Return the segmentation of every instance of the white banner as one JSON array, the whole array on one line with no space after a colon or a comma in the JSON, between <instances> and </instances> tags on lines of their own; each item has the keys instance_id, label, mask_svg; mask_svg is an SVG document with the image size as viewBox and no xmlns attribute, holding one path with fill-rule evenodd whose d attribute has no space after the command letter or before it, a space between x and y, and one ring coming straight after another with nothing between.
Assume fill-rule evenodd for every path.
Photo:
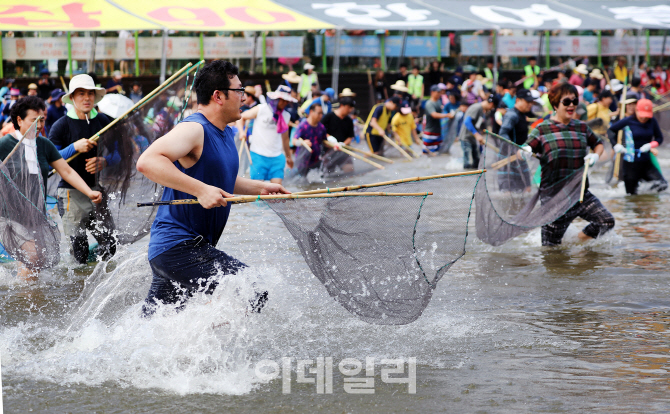
<instances>
[{"instance_id":1,"label":"white banner","mask_svg":"<svg viewBox=\"0 0 670 414\"><path fill-rule=\"evenodd\" d=\"M577 55L598 56L598 41L597 36L551 36L550 41L549 53L553 56L573 56ZM540 46L540 36L498 36L498 54L502 56L537 56ZM635 55L636 37L617 38L612 36L602 36L602 56ZM488 56L493 54L492 38L488 36L460 36L462 55L471 56ZM650 36L650 55L660 55L663 42L663 36ZM638 47L640 55L646 55L646 37L641 36ZM666 41L664 56L670 56L670 36ZM542 38L542 55L546 55L546 38Z\"/></svg>"},{"instance_id":2,"label":"white banner","mask_svg":"<svg viewBox=\"0 0 670 414\"><path fill-rule=\"evenodd\" d=\"M39 37L35 38L2 38L2 60L34 60L57 59L66 60L68 56L67 38L63 37ZM203 42L204 54L206 59L231 58L251 58L253 54L253 38L229 37L205 37ZM115 38L97 37L95 60L113 59L118 60L127 59L132 61L135 57L135 38ZM288 57L302 57L304 37L300 36L266 37L266 58ZM198 37L167 37L167 59L200 59L200 41ZM139 59L160 59L162 50L162 37L139 37ZM91 52L92 38L72 37L72 60L86 60L90 58ZM256 57L262 57L262 38L258 38Z\"/></svg>"}]
</instances>

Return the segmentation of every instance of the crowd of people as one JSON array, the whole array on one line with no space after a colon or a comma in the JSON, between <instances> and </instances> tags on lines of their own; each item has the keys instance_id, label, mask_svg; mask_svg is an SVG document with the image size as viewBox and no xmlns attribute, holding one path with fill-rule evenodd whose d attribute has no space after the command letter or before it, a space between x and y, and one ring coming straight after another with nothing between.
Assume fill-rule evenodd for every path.
<instances>
[{"instance_id":1,"label":"crowd of people","mask_svg":"<svg viewBox=\"0 0 670 414\"><path fill-rule=\"evenodd\" d=\"M415 154L412 145L428 156L449 152L453 143L460 140L464 169L481 168L480 155L486 143L486 130L524 147L519 157L535 152L542 162L542 185L551 185L566 174L603 157L606 140L610 141L614 153L622 155L622 176L628 194L636 194L640 181L653 181L653 189L662 191L668 186L653 158L657 146L663 142L663 135L653 113L652 98L662 94L670 79L670 72L659 68L648 74L642 64L637 72L627 70L619 64L608 74L583 62L545 72L530 58L522 79L516 82L503 79L494 84L493 61L489 61L483 73L464 74L460 67L448 78L437 61L422 73L419 67L401 66L394 82L386 90L384 73L379 72L370 81L377 101L363 123L356 109L356 93L347 87L338 92L330 88L321 89L313 64L305 64L301 76L293 71L282 75L283 83L264 94L262 86L248 81L239 88L226 90L241 97L241 119L230 124L241 142L250 151L250 179L282 184L287 168L305 176L310 170L354 172L353 159L340 151L356 142L367 145L368 155L384 155L387 143ZM123 91L119 76L114 76L106 87L99 86L92 75L78 75L72 78L67 92L57 87L47 73L35 84L31 84L24 92L14 88L11 80L2 88L0 158L5 157L25 132L30 120L41 116L38 158L42 174L54 167L63 178L58 191L59 208L74 257L83 264L88 256L87 229L98 239L103 257L112 256L116 245L111 235L93 228L95 204L102 201L97 190L96 174L114 160L98 156L95 142L84 137L92 137L112 120L95 108L104 95ZM596 200L589 198L593 211L578 211L578 215L598 218L600 224L585 231L585 237L595 237L613 226L613 219ZM562 236L560 230L546 231L548 244L556 244ZM161 128L163 112L153 114L153 127ZM141 90L136 83L130 93L133 99L141 99ZM62 161L77 153L85 155L68 164ZM573 149L567 157L562 148ZM162 136L172 127L155 135Z\"/></svg>"}]
</instances>

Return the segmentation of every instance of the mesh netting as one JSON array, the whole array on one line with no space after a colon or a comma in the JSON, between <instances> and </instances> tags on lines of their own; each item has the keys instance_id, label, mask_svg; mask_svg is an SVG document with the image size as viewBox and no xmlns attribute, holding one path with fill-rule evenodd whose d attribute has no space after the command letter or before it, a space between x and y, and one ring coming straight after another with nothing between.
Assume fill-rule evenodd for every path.
<instances>
[{"instance_id":1,"label":"mesh netting","mask_svg":"<svg viewBox=\"0 0 670 414\"><path fill-rule=\"evenodd\" d=\"M49 216L46 209L43 178L38 166L36 148L30 144L35 142L37 122L26 132L24 141L16 147L16 151L9 155L4 164L0 161L0 242L13 259L23 262L29 269L39 269L51 267L58 263L60 234L57 225ZM32 160L33 168L28 167Z\"/></svg>"},{"instance_id":2,"label":"mesh netting","mask_svg":"<svg viewBox=\"0 0 670 414\"><path fill-rule=\"evenodd\" d=\"M515 157L519 147L503 141L487 133L485 150L480 161L480 168L485 168L484 178L476 190L476 225L477 237L485 243L495 246L501 245L511 238L538 227L551 223L563 215L579 200L582 184L583 167L560 182L548 187L540 187L539 176L535 176L539 167L539 161L534 157L527 161Z\"/></svg>"},{"instance_id":3,"label":"mesh netting","mask_svg":"<svg viewBox=\"0 0 670 414\"><path fill-rule=\"evenodd\" d=\"M162 187L147 178L136 170L135 166L139 157L152 143L172 130L182 118L189 105L196 66L187 71L148 100L141 106L101 135L98 142L98 156L108 159L108 165L98 173L98 182L104 197L104 202L96 206L96 217L107 229L114 229L118 241L123 244L135 242L148 234L158 208L136 209L137 201L159 201L162 196Z\"/></svg>"},{"instance_id":4,"label":"mesh netting","mask_svg":"<svg viewBox=\"0 0 670 414\"><path fill-rule=\"evenodd\" d=\"M365 174L377 168L372 165L342 152L331 149L322 148L318 160L314 160L311 153L302 147L297 147L294 157L294 168L287 171L286 178L288 182L294 182L304 180L312 182L332 182L342 178ZM380 164L384 164L377 161L371 160Z\"/></svg>"},{"instance_id":5,"label":"mesh netting","mask_svg":"<svg viewBox=\"0 0 670 414\"><path fill-rule=\"evenodd\" d=\"M297 242L303 256L314 275L323 283L330 295L346 309L364 321L375 324L396 325L409 323L417 319L428 305L438 282L455 262L464 255L468 223L474 190L482 173L477 172L466 175L375 187L356 191L419 192L434 192L426 197L353 197L310 199L283 201L267 201L268 205L277 213Z\"/></svg>"},{"instance_id":6,"label":"mesh netting","mask_svg":"<svg viewBox=\"0 0 670 414\"><path fill-rule=\"evenodd\" d=\"M666 95L658 95L652 98L652 102L655 108L659 108L654 112L654 118L656 119L663 134L664 139L670 139L670 96Z\"/></svg>"}]
</instances>

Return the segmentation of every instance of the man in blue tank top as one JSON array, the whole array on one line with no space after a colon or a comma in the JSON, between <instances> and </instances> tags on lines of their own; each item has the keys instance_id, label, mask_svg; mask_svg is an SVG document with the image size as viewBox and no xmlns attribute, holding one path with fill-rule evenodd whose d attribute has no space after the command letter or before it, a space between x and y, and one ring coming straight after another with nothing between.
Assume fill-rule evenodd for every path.
<instances>
[{"instance_id":1,"label":"man in blue tank top","mask_svg":"<svg viewBox=\"0 0 670 414\"><path fill-rule=\"evenodd\" d=\"M212 61L199 71L195 83L199 110L149 147L138 160L136 169L151 180L165 187L163 200L192 198L200 202L196 205L172 205L159 207L156 217L151 229L148 257L153 274L153 279L143 310L145 316L153 315L159 303L174 305L179 309L194 292L201 291L211 294L217 286L216 276L234 275L246 265L215 247L225 227L231 207L225 200L233 194L262 195L290 193L279 184L252 180L237 176L239 161L232 130L227 125L240 119L241 100L244 90L238 76L238 68L228 61ZM259 311L267 299L267 291L253 299L251 305L253 311Z\"/></svg>"}]
</instances>

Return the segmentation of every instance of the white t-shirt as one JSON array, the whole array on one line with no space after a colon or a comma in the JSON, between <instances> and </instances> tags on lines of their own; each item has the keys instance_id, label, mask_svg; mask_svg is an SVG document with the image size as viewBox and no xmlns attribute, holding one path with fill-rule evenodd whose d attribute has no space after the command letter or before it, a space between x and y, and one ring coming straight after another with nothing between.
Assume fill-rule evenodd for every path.
<instances>
[{"instance_id":1,"label":"white t-shirt","mask_svg":"<svg viewBox=\"0 0 670 414\"><path fill-rule=\"evenodd\" d=\"M268 157L275 157L280 156L283 152L282 134L277 132L277 123L273 118L272 110L268 104L260 104L258 107L258 113L254 121L252 134L250 138L250 150L257 154ZM282 115L287 125L290 119L290 115L287 111L283 111Z\"/></svg>"}]
</instances>

